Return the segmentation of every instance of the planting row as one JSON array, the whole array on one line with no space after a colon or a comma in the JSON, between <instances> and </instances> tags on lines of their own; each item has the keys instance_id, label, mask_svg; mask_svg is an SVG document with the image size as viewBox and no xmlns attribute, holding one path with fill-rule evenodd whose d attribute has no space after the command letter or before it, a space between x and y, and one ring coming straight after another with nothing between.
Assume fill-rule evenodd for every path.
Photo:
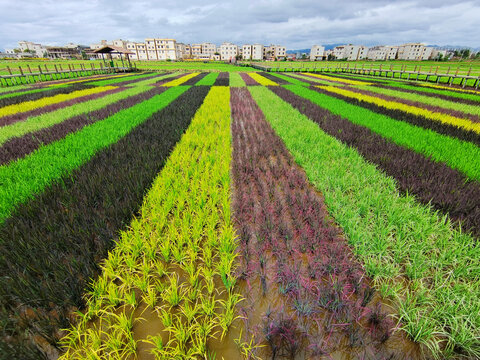
<instances>
[{"instance_id":1,"label":"planting row","mask_svg":"<svg viewBox=\"0 0 480 360\"><path fill-rule=\"evenodd\" d=\"M138 218L133 220L128 231L124 232L102 266L102 275L94 283L88 298L88 307L64 341L67 351L63 359L96 357L103 358L124 358L129 355L150 353L161 359L212 358L216 344L215 338L222 339L235 317L235 307L240 299L233 289L235 285L234 266L236 244L230 212L230 163L231 157L229 88L217 87L211 89L189 127L146 196Z\"/></svg>"},{"instance_id":2,"label":"planting row","mask_svg":"<svg viewBox=\"0 0 480 360\"><path fill-rule=\"evenodd\" d=\"M397 332L393 337L394 324L369 282L361 266L355 259L340 231L333 223L327 212L322 199L309 184L304 173L296 164L279 137L275 134L246 89L232 89L232 113L234 201L233 205L236 224L240 238L239 250L240 258L238 272L239 286L245 299L238 308L243 321L244 344L253 336L255 346L243 346L244 355L257 358L314 358L331 355L359 358L363 357L388 358L394 356L402 358L416 358L418 349ZM275 116L283 117L281 112Z\"/></svg>"},{"instance_id":3,"label":"planting row","mask_svg":"<svg viewBox=\"0 0 480 360\"><path fill-rule=\"evenodd\" d=\"M72 311L85 305L82 294L92 276L98 273L98 264L106 255L118 233L130 220L141 204L144 191L161 168L174 145L179 139L205 95L206 89L178 87L162 92L161 88L139 95L150 99L117 112L60 140L38 150L33 154L1 169L19 177L22 173L11 166L24 166L23 175L28 178L19 183L35 198L23 201L3 223L0 230L1 273L10 275L1 277L1 321L7 325L2 328L1 350L15 358L38 358L38 351L57 352L60 328L67 328ZM42 184L42 188L33 188L35 178ZM13 192L4 185L2 189L7 195ZM12 196L12 205L19 201ZM52 168L58 172L49 172Z\"/></svg>"},{"instance_id":4,"label":"planting row","mask_svg":"<svg viewBox=\"0 0 480 360\"><path fill-rule=\"evenodd\" d=\"M381 294L393 302L402 328L416 341L422 343L435 353L443 352L443 357L458 352L474 356L479 356L478 330L480 323L477 311L479 304L480 285L478 277L480 255L471 237L454 229L449 222L427 207L421 206L410 195L399 196L395 182L369 163L357 152L324 133L317 125L265 88L253 86L250 91L269 122L285 143L297 162L304 168L310 181L323 193L328 210L343 229L348 240ZM293 92L299 90L290 85Z\"/></svg>"}]
</instances>

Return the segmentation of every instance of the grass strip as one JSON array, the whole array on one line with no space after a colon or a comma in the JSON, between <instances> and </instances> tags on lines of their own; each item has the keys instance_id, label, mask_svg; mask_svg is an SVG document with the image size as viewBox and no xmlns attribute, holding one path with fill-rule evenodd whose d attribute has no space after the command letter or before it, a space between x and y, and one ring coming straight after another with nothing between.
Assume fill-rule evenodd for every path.
<instances>
[{"instance_id":1,"label":"grass strip","mask_svg":"<svg viewBox=\"0 0 480 360\"><path fill-rule=\"evenodd\" d=\"M267 79L268 79L275 83L275 84L282 85L288 84L288 82L287 81L282 79L278 77L276 77L270 73L266 72L260 72L259 74Z\"/></svg>"},{"instance_id":2,"label":"grass strip","mask_svg":"<svg viewBox=\"0 0 480 360\"><path fill-rule=\"evenodd\" d=\"M66 94L61 94L36 100L30 101L26 101L18 104L14 104L10 105L0 108L0 124L4 122L1 118L10 115L15 115L34 110L43 107L50 105L57 104L65 101L70 100L84 96L90 95L115 89L115 87L109 86L104 87L92 88L79 90Z\"/></svg>"},{"instance_id":3,"label":"grass strip","mask_svg":"<svg viewBox=\"0 0 480 360\"><path fill-rule=\"evenodd\" d=\"M291 73L287 75L287 76L296 78L300 80L308 81L310 84L315 85L321 84L331 86L343 86L345 85L338 82L323 80L306 74L292 73Z\"/></svg>"},{"instance_id":4,"label":"grass strip","mask_svg":"<svg viewBox=\"0 0 480 360\"><path fill-rule=\"evenodd\" d=\"M387 89L379 87L367 86L355 86L358 88L364 90L368 90L369 92L386 95L402 99L409 100L424 104L462 112L469 114L480 116L480 107L477 103L477 105L464 104L453 101L446 100L429 96L425 96L417 93L411 93L393 90L394 89Z\"/></svg>"},{"instance_id":5,"label":"grass strip","mask_svg":"<svg viewBox=\"0 0 480 360\"><path fill-rule=\"evenodd\" d=\"M64 340L67 353L60 359L83 359L90 356L110 357L114 346L117 357L132 355L142 356L153 355L157 358L172 359L215 358L212 347L213 336L223 337L234 318L235 306L240 297L232 290L235 284L234 266L236 243L230 212L230 172L231 150L229 89L225 87L213 87L192 120L191 124L171 155L146 196L139 217L133 220L128 230L124 232L102 266L102 275L94 282L92 291L88 294L88 309ZM148 316L150 320L145 323L141 316ZM151 328L150 323L155 323L157 328Z\"/></svg>"},{"instance_id":6,"label":"grass strip","mask_svg":"<svg viewBox=\"0 0 480 360\"><path fill-rule=\"evenodd\" d=\"M212 73L209 73L199 81L196 84L196 85L211 86L215 83L219 73L215 72L210 72Z\"/></svg>"},{"instance_id":7,"label":"grass strip","mask_svg":"<svg viewBox=\"0 0 480 360\"><path fill-rule=\"evenodd\" d=\"M281 79L291 84L299 86L304 86L309 87L311 84L307 82L301 81L299 79L295 78L285 75L278 73L271 73L271 75Z\"/></svg>"},{"instance_id":8,"label":"grass strip","mask_svg":"<svg viewBox=\"0 0 480 360\"><path fill-rule=\"evenodd\" d=\"M430 111L430 110L409 105L395 101L389 101L377 97L364 94L360 94L346 89L319 85L317 87L326 91L329 92L341 95L361 101L370 103L392 110L398 110L417 116L421 116L431 120L438 121L444 124L452 125L470 131L477 133L480 133L480 124L467 119L461 118L442 113Z\"/></svg>"},{"instance_id":9,"label":"grass strip","mask_svg":"<svg viewBox=\"0 0 480 360\"><path fill-rule=\"evenodd\" d=\"M53 82L49 82L48 87L52 87L61 86L78 83L82 83L89 82L95 80L109 79L113 79L127 77L132 76L129 72L128 74L112 75L104 75L90 76L86 77L76 80L61 80Z\"/></svg>"},{"instance_id":10,"label":"grass strip","mask_svg":"<svg viewBox=\"0 0 480 360\"><path fill-rule=\"evenodd\" d=\"M356 86L347 88L354 92L380 98L388 101L392 101L409 105L420 108L426 109L430 111L454 116L454 117L467 119L473 122L480 123L480 116L478 115L468 113L460 110L461 102L458 110L446 108L439 105L428 104L423 102L419 102L392 95L385 94L375 91L370 91L370 89L380 89L382 92L382 88L374 86L359 87ZM426 96L429 100L427 101L433 103L435 100L446 101L439 98ZM407 93L399 90L400 95L405 94L412 95L412 93ZM452 125L441 124L447 127L455 127ZM430 121L430 123L440 124L438 122L434 122ZM365 105L370 104L363 102ZM426 120L426 118L422 117Z\"/></svg>"},{"instance_id":11,"label":"grass strip","mask_svg":"<svg viewBox=\"0 0 480 360\"><path fill-rule=\"evenodd\" d=\"M305 75L311 77L317 78L334 82L337 82L348 85L371 85L368 83L344 78L340 80L338 79L334 79L331 77L323 75L312 73L302 73L302 75Z\"/></svg>"},{"instance_id":12,"label":"grass strip","mask_svg":"<svg viewBox=\"0 0 480 360\"><path fill-rule=\"evenodd\" d=\"M0 99L0 108L12 105L23 103L29 101L33 101L38 100L42 98L62 94L69 94L75 91L84 90L91 88L92 86L81 84L74 84L70 86L46 89L39 89L33 90L24 94L13 97L11 97ZM37 90L43 90L40 92Z\"/></svg>"},{"instance_id":13,"label":"grass strip","mask_svg":"<svg viewBox=\"0 0 480 360\"><path fill-rule=\"evenodd\" d=\"M190 79L195 77L201 73L198 72L194 72L196 73L191 73L180 77L180 78L175 79L166 83L162 84L162 86L169 87L173 87L178 86L184 83Z\"/></svg>"},{"instance_id":14,"label":"grass strip","mask_svg":"<svg viewBox=\"0 0 480 360\"><path fill-rule=\"evenodd\" d=\"M299 165L303 167L310 181L324 196L328 210L343 229L358 258L363 262L368 273L374 280L376 288L394 302L402 328L417 342L423 344L437 355L448 357L456 353L476 357L480 356L480 314L477 310L480 304L480 280L478 276L480 269L480 247L474 246L473 238L452 228L450 224L429 208L418 204L412 196L399 196L395 182L363 159L357 152L324 133L318 126L263 86L249 89L275 131L281 137Z\"/></svg>"},{"instance_id":15,"label":"grass strip","mask_svg":"<svg viewBox=\"0 0 480 360\"><path fill-rule=\"evenodd\" d=\"M156 96L149 100L128 109L123 110L102 121L93 124L76 133L68 135L63 139L47 146L41 147L34 153L7 166L0 167L0 222L11 214L15 206L26 201L31 198L37 193L41 192L53 181L63 176L87 161L99 150L117 141L154 113L165 106L185 91L187 87L176 87L168 91Z\"/></svg>"},{"instance_id":16,"label":"grass strip","mask_svg":"<svg viewBox=\"0 0 480 360\"><path fill-rule=\"evenodd\" d=\"M121 229L125 227L141 207L144 195L165 163L172 150L190 123L193 116L209 90L205 88L191 88L161 110L156 112L122 139L96 154L85 164L54 184L36 198L20 206L12 217L7 219L0 229L1 246L0 273L10 273L9 277L0 277L0 304L9 310L1 319L2 323L14 323L10 328L0 327L0 348L7 343L8 350L3 355L22 349L35 348L43 343L38 340L43 338L54 349L59 347L59 329L70 326L71 314L76 309L83 309L85 305L82 295L89 284L90 279L100 273L99 262L106 257ZM25 312L37 314L21 320ZM165 88L154 88L150 91L165 91ZM15 358L41 358L30 355ZM16 313L17 308L23 309L21 313Z\"/></svg>"},{"instance_id":17,"label":"grass strip","mask_svg":"<svg viewBox=\"0 0 480 360\"><path fill-rule=\"evenodd\" d=\"M263 86L275 86L279 85L275 82L255 72L248 73L248 75L258 83Z\"/></svg>"},{"instance_id":18,"label":"grass strip","mask_svg":"<svg viewBox=\"0 0 480 360\"><path fill-rule=\"evenodd\" d=\"M369 82L375 86L390 88L395 88L401 90L407 90L424 95L441 96L447 100L451 100L460 99L469 101L473 104L480 102L480 96L461 92L456 92L454 88L438 89L419 86L415 84L403 81L380 79L365 79L365 77L351 75L347 76L342 74L330 74L327 76L334 78L354 78L365 83Z\"/></svg>"},{"instance_id":19,"label":"grass strip","mask_svg":"<svg viewBox=\"0 0 480 360\"><path fill-rule=\"evenodd\" d=\"M138 86L133 88L129 88L113 94L106 94L102 97L97 99L82 102L50 112L42 114L38 116L29 117L27 120L0 127L0 145L4 144L5 142L14 137L20 137L24 135L59 123L69 118L100 109L108 105L118 101L141 93L149 90L152 87L146 86Z\"/></svg>"},{"instance_id":20,"label":"grass strip","mask_svg":"<svg viewBox=\"0 0 480 360\"><path fill-rule=\"evenodd\" d=\"M198 81L204 78L209 73L203 72L205 73L200 73L200 74L192 78L191 78L182 84L183 85L196 85Z\"/></svg>"},{"instance_id":21,"label":"grass strip","mask_svg":"<svg viewBox=\"0 0 480 360\"><path fill-rule=\"evenodd\" d=\"M145 73L147 74L133 75L129 76L120 78L101 80L89 82L85 83L87 84L97 86L117 85L121 86L126 84L133 83L134 80L138 80L153 77L158 77L159 75L160 74L150 73Z\"/></svg>"},{"instance_id":22,"label":"grass strip","mask_svg":"<svg viewBox=\"0 0 480 360\"><path fill-rule=\"evenodd\" d=\"M239 74L240 73L233 72L231 73L230 74L230 79L229 86L232 87L242 87L246 86L245 82Z\"/></svg>"},{"instance_id":23,"label":"grass strip","mask_svg":"<svg viewBox=\"0 0 480 360\"><path fill-rule=\"evenodd\" d=\"M114 114L120 110L128 108L135 105L140 102L147 100L157 94L161 93L166 88L160 87L153 87L148 90L137 95L131 96L95 111L69 118L61 122L51 126L26 135L25 136L12 138L0 147L0 165L4 165L14 160L19 159L33 152L41 146L45 146L64 137L69 134L79 130L86 126L106 118Z\"/></svg>"},{"instance_id":24,"label":"grass strip","mask_svg":"<svg viewBox=\"0 0 480 360\"><path fill-rule=\"evenodd\" d=\"M414 126L348 103L330 96L302 87L291 85L285 85L285 88L300 96L310 100L317 105L330 111L335 114L346 118L353 123L366 127L399 145L404 146L433 159L438 162L443 162L452 168L457 170L464 174L472 180L480 180L480 148L474 144L439 134L431 130L421 128Z\"/></svg>"},{"instance_id":25,"label":"grass strip","mask_svg":"<svg viewBox=\"0 0 480 360\"><path fill-rule=\"evenodd\" d=\"M480 183L476 181L469 181L464 175L442 163L436 162L410 149L400 146L362 126L355 124L344 118L318 106L308 100L296 95L282 87L278 87L270 89L300 112L318 124L323 131L355 149L366 159L375 164L387 174L396 180L398 188L402 194L412 194L425 205L431 204L434 208L449 216L456 221L460 221L464 230L472 232L476 237L480 238Z\"/></svg>"},{"instance_id":26,"label":"grass strip","mask_svg":"<svg viewBox=\"0 0 480 360\"><path fill-rule=\"evenodd\" d=\"M423 128L432 130L439 134L445 135L451 137L470 142L478 146L480 145L480 134L473 131L469 131L455 125L447 124L437 121L433 121L422 116L412 114L396 109L391 109L369 102L364 101L354 98L330 92L319 88L315 87L311 89L320 93L337 98L355 106L371 110L376 113L385 115L391 118ZM438 113L445 113L448 115L452 114L446 110L439 108L432 109L432 107L420 103L420 108L426 108L431 111L434 111ZM381 95L375 95L377 98L388 101L392 99L387 96ZM405 102L409 106L414 106L411 101L403 100L399 100L400 103ZM353 89L352 92L363 94L364 90ZM466 118L470 115L460 114Z\"/></svg>"}]
</instances>

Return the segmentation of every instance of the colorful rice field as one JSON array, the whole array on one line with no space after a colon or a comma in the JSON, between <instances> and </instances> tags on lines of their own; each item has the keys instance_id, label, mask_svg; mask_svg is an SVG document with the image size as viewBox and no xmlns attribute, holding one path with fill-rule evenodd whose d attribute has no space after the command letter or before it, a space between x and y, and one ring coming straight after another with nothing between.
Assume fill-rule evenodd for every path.
<instances>
[{"instance_id":1,"label":"colorful rice field","mask_svg":"<svg viewBox=\"0 0 480 360\"><path fill-rule=\"evenodd\" d=\"M357 76L250 72L197 72L141 73L91 77L12 89L0 92L0 359L479 359L480 353L480 92Z\"/></svg>"}]
</instances>

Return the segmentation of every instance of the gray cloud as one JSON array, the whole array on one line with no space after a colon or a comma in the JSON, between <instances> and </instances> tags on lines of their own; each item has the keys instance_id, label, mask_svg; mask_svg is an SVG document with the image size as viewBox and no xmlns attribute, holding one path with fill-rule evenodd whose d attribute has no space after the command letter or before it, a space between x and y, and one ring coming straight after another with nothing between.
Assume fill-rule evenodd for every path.
<instances>
[{"instance_id":1,"label":"gray cloud","mask_svg":"<svg viewBox=\"0 0 480 360\"><path fill-rule=\"evenodd\" d=\"M102 39L114 39L118 38L141 41L148 37L173 37L180 41L189 43L209 41L219 44L226 40L241 44L254 42L284 44L290 49L307 48L314 44L355 43L367 45L384 44L396 44L413 41L425 42L429 44L455 44L479 47L478 32L478 20L480 16L480 0L465 1L437 0L366 0L361 2L353 0L322 1L300 0L262 0L242 2L229 0L183 1L171 1L86 0L82 1L68 0L24 0L20 3L12 0L0 0L2 19L0 26L0 49L15 47L19 40L29 40L49 45L60 45L70 42L85 44L95 43Z\"/></svg>"}]
</instances>

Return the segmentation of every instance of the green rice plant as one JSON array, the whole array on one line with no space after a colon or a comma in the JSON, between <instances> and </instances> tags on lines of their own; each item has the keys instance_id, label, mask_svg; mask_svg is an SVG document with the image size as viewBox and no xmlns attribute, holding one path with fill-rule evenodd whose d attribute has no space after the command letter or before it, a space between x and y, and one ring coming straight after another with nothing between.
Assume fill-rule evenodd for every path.
<instances>
[{"instance_id":1,"label":"green rice plant","mask_svg":"<svg viewBox=\"0 0 480 360\"><path fill-rule=\"evenodd\" d=\"M215 82L218 76L218 73L214 72L210 73L202 79L195 84L198 85L205 85L210 86L214 85Z\"/></svg>"},{"instance_id":2,"label":"green rice plant","mask_svg":"<svg viewBox=\"0 0 480 360\"><path fill-rule=\"evenodd\" d=\"M230 160L231 154L229 92L228 88L220 86L212 88L183 136L146 196L138 218L134 219L127 231L122 232L114 252L120 252L120 262L115 254L115 264L122 270L117 272L113 266L105 265L109 270L105 278L111 280L114 276L120 283L119 287L124 292L136 291L142 297L137 306L151 307L158 315L169 334L168 342L159 343L157 339L146 339L157 344L157 356L168 358L204 358L209 356L207 345L208 339L214 336L216 327L221 328L225 334L235 316L235 305L240 301L239 296L223 287L216 288L220 258L224 258L222 267L224 278L234 285L235 268L232 261L235 257L236 243L230 211ZM101 309L104 303L100 301L104 295L95 293L88 301L88 313L92 304L101 303L96 318L106 322L111 318L112 328L100 338L105 339L116 334L117 320L111 317L113 308ZM83 341L89 322L85 321L82 326L84 333L73 332L79 342L74 346L68 346L65 358L78 358L90 353L87 340ZM132 274L131 287L123 288L122 282L126 273ZM227 293L227 297L222 304L216 299L217 293ZM125 334L121 339L126 347L128 339Z\"/></svg>"},{"instance_id":3,"label":"green rice plant","mask_svg":"<svg viewBox=\"0 0 480 360\"><path fill-rule=\"evenodd\" d=\"M294 93L311 101L319 106L344 117L356 124L369 128L374 132L402 146L404 146L424 155L431 158L436 161L445 163L451 167L458 170L470 178L476 180L480 180L480 148L472 143L460 140L436 133L434 131L414 126L348 103L344 101L334 98L300 86L289 85L285 85L286 88Z\"/></svg>"},{"instance_id":4,"label":"green rice plant","mask_svg":"<svg viewBox=\"0 0 480 360\"><path fill-rule=\"evenodd\" d=\"M246 86L245 83L241 77L238 73L230 73L230 87L242 87Z\"/></svg>"},{"instance_id":5,"label":"green rice plant","mask_svg":"<svg viewBox=\"0 0 480 360\"><path fill-rule=\"evenodd\" d=\"M78 132L68 135L61 140L39 149L34 153L9 165L0 168L0 221L8 216L18 203L26 201L42 190L53 181L58 179L84 163L99 150L117 141L142 122L187 90L184 86L170 89L159 95L155 96L149 100L127 109L120 111L108 118L85 127Z\"/></svg>"},{"instance_id":6,"label":"green rice plant","mask_svg":"<svg viewBox=\"0 0 480 360\"><path fill-rule=\"evenodd\" d=\"M183 298L182 293L183 287L180 283L178 274L176 275L169 275L168 278L169 282L169 286L167 286L162 294L162 298L171 308L175 307L179 305Z\"/></svg>"}]
</instances>

